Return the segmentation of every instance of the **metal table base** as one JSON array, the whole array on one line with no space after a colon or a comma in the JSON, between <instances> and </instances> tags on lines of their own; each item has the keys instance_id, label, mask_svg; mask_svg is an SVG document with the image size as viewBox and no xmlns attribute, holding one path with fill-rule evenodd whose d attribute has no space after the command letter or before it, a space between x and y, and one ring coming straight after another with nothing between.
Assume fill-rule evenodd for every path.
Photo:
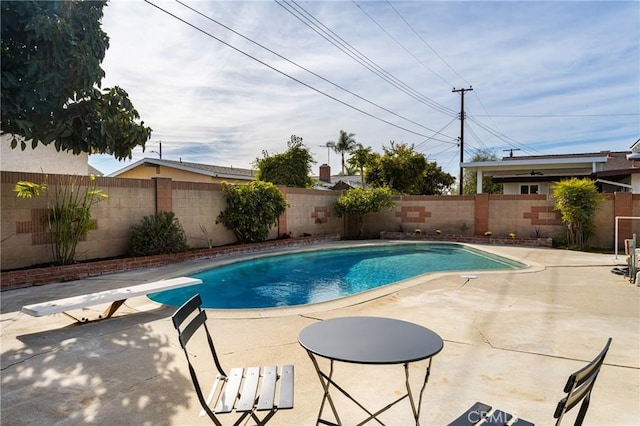
<instances>
[{"instance_id":1,"label":"metal table base","mask_svg":"<svg viewBox=\"0 0 640 426\"><path fill-rule=\"evenodd\" d=\"M338 413L330 392L331 387L336 389L368 415L369 416L356 425L362 425L374 420L383 426L385 424L377 417L381 414L405 399L408 398L410 403L416 426L419 426L419 419L423 396L430 374L432 358L428 359L424 378L416 405L409 378L409 363L404 363L406 393L384 407L375 412L372 412L354 398L342 387L333 380L334 366L334 360L329 360L330 366L328 374L323 372L316 358L312 352L308 351L307 352L316 370L324 392L316 424L321 424L333 426L340 426L343 424ZM324 409L327 402L335 419L335 423L322 418Z\"/></svg>"}]
</instances>

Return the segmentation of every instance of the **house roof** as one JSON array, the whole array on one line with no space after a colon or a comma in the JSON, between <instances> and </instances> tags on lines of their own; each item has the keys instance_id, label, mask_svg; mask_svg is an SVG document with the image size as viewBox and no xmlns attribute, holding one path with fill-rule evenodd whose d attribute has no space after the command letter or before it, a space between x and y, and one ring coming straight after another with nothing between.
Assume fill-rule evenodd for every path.
<instances>
[{"instance_id":1,"label":"house roof","mask_svg":"<svg viewBox=\"0 0 640 426\"><path fill-rule=\"evenodd\" d=\"M341 175L330 176L330 182L320 180L318 176L315 176L316 182L313 188L316 189L320 189L341 190L345 189L358 187L362 186L362 181L360 175L347 176Z\"/></svg>"},{"instance_id":2,"label":"house roof","mask_svg":"<svg viewBox=\"0 0 640 426\"><path fill-rule=\"evenodd\" d=\"M101 171L94 167L90 165L88 165L88 169L89 175L90 175L99 176L97 177L103 176L103 173Z\"/></svg>"},{"instance_id":3,"label":"house roof","mask_svg":"<svg viewBox=\"0 0 640 426\"><path fill-rule=\"evenodd\" d=\"M620 152L603 151L594 153L564 154L533 156L513 156L505 157L500 160L462 163L463 168L476 168L482 170L484 174L496 177L534 175L540 174L560 176L564 175L579 176L588 176L595 173L614 170L628 170L634 168L634 162L626 158L630 151Z\"/></svg>"},{"instance_id":4,"label":"house roof","mask_svg":"<svg viewBox=\"0 0 640 426\"><path fill-rule=\"evenodd\" d=\"M234 179L253 179L255 172L254 170L248 169L229 167L225 167L198 163L169 160L150 158L144 158L132 164L108 175L110 177L116 177L128 171L140 166L163 166L214 177Z\"/></svg>"}]
</instances>

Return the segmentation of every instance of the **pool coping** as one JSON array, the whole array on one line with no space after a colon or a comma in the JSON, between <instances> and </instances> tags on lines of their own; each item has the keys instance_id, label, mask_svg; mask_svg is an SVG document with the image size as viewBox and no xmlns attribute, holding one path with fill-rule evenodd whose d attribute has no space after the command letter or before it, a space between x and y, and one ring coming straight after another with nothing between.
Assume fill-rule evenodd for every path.
<instances>
[{"instance_id":1,"label":"pool coping","mask_svg":"<svg viewBox=\"0 0 640 426\"><path fill-rule=\"evenodd\" d=\"M378 240L362 240L358 241L345 240L341 241L325 242L311 246L281 247L266 251L256 252L218 259L206 259L207 265L200 261L195 265L181 269L179 274L170 277L194 274L213 267L217 267L239 262L284 254L316 251L337 248L347 248L367 246L380 246L394 244L443 244L464 246L525 265L522 269L463 270L442 272L431 272L419 275L403 280L332 300L303 305L247 309L233 309L205 308L211 318L253 319L281 317L294 315L311 316L315 313L325 312L357 305L385 297L396 292L447 276L461 275L463 281L467 280L467 276L477 276L489 274L514 273L533 273L546 269L543 265L505 254L495 250L490 246L458 242L436 241ZM147 297L150 302L161 307L171 306L154 301Z\"/></svg>"}]
</instances>

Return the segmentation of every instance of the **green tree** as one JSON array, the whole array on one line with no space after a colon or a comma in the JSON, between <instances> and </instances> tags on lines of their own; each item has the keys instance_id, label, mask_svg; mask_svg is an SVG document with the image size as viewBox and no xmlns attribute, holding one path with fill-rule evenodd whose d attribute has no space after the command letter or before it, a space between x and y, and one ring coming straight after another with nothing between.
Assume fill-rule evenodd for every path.
<instances>
[{"instance_id":1,"label":"green tree","mask_svg":"<svg viewBox=\"0 0 640 426\"><path fill-rule=\"evenodd\" d=\"M465 169L463 173L464 182L463 185L463 194L468 195L472 195L477 193L477 174L475 170L469 169ZM503 194L503 187L501 184L493 183L491 176L484 176L482 184L482 192L490 194ZM471 162L494 161L498 160L497 154L489 149L484 149L476 152L471 159Z\"/></svg>"},{"instance_id":2,"label":"green tree","mask_svg":"<svg viewBox=\"0 0 640 426\"><path fill-rule=\"evenodd\" d=\"M374 212L378 212L384 208L390 208L395 205L391 199L392 193L391 189L387 187L378 187L376 188L353 188L338 197L335 206L336 213L341 217L348 215L353 217L357 220L358 230L357 238L361 236L364 223L364 215Z\"/></svg>"},{"instance_id":3,"label":"green tree","mask_svg":"<svg viewBox=\"0 0 640 426\"><path fill-rule=\"evenodd\" d=\"M353 151L358 148L362 146L356 142L355 137L354 139L355 134L345 132L344 130L340 130L339 137L337 142L329 141L327 145L333 144L333 148L335 152L341 154L341 165L342 167L341 174L345 176L345 154L353 152Z\"/></svg>"},{"instance_id":4,"label":"green tree","mask_svg":"<svg viewBox=\"0 0 640 426\"><path fill-rule=\"evenodd\" d=\"M269 156L267 152L263 152L263 159L256 159L255 165L258 171L256 176L258 180L269 182L279 185L310 188L314 183L313 179L310 177L311 167L315 162L307 147L303 143L303 139L293 134L288 142L288 149L286 152Z\"/></svg>"},{"instance_id":5,"label":"green tree","mask_svg":"<svg viewBox=\"0 0 640 426\"><path fill-rule=\"evenodd\" d=\"M85 1L70 0L66 1L0 1L1 13L1 127L0 133L13 135L11 146L26 149L29 139L33 149L39 144L47 145L54 143L57 150L72 151L75 155L82 152L111 154L118 159L130 158L133 147L145 145L151 134L151 129L143 125L125 90L117 87L100 90L104 72L100 66L108 46L108 36L101 30L101 21L106 1Z\"/></svg>"},{"instance_id":6,"label":"green tree","mask_svg":"<svg viewBox=\"0 0 640 426\"><path fill-rule=\"evenodd\" d=\"M450 190L456 179L448 173L444 172L440 166L438 166L436 162L427 162L423 180L423 184L421 194L428 195L441 195Z\"/></svg>"},{"instance_id":7,"label":"green tree","mask_svg":"<svg viewBox=\"0 0 640 426\"><path fill-rule=\"evenodd\" d=\"M217 216L216 223L223 223L228 229L232 230L240 242L245 243L263 242L267 239L269 230L272 226L276 225L281 214L285 211L288 204L284 195L272 182L254 181L246 184L233 185L223 182L223 188L226 194L227 208Z\"/></svg>"},{"instance_id":8,"label":"green tree","mask_svg":"<svg viewBox=\"0 0 640 426\"><path fill-rule=\"evenodd\" d=\"M589 237L593 235L595 230L594 225L594 218L598 207L603 198L598 192L594 182L586 178L582 179L572 178L571 179L560 181L553 186L553 191L555 202L555 207L561 214L562 222L567 226L567 242L569 247L573 247L581 249L586 247Z\"/></svg>"},{"instance_id":9,"label":"green tree","mask_svg":"<svg viewBox=\"0 0 640 426\"><path fill-rule=\"evenodd\" d=\"M379 156L367 171L366 180L372 185L378 187L388 186L394 191L403 194L421 194L424 184L424 176L427 166L427 161L423 154L415 152L413 145L407 145L403 143L397 144L392 140L389 147L383 146L383 155Z\"/></svg>"},{"instance_id":10,"label":"green tree","mask_svg":"<svg viewBox=\"0 0 640 426\"><path fill-rule=\"evenodd\" d=\"M362 186L365 187L365 168L369 166L373 162L375 158L371 147L359 147L352 152L350 157L347 161L349 165L358 169L360 173Z\"/></svg>"}]
</instances>

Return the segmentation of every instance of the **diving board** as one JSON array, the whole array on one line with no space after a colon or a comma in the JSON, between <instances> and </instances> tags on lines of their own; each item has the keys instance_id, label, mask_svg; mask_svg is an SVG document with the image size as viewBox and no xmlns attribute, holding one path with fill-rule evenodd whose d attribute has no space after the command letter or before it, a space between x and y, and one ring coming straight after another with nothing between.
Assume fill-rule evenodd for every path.
<instances>
[{"instance_id":1,"label":"diving board","mask_svg":"<svg viewBox=\"0 0 640 426\"><path fill-rule=\"evenodd\" d=\"M147 283L126 287L92 293L35 304L22 306L22 312L35 317L40 317L58 313L62 313L75 320L82 323L92 321L110 318L125 301L130 298L173 289L202 283L202 280L188 277L179 277L170 279ZM74 315L67 312L107 303L111 303L107 309L95 319L91 320L87 317Z\"/></svg>"}]
</instances>

